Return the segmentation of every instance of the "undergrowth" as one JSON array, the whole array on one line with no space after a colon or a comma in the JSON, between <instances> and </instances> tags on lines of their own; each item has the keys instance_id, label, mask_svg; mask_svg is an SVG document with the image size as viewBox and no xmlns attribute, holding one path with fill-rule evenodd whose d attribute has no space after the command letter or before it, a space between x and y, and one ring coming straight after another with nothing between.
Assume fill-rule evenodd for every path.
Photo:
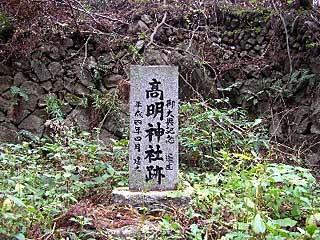
<instances>
[{"instance_id":1,"label":"undergrowth","mask_svg":"<svg viewBox=\"0 0 320 240\"><path fill-rule=\"evenodd\" d=\"M308 169L272 162L268 156L272 156L272 150L269 146L268 137L260 119L250 120L242 109L218 108L217 103L183 103L180 108L180 149L181 171L180 188L186 188L193 191L193 197L189 206L164 213L157 217L159 229L155 232L145 233L145 239L294 239L320 239L320 203L319 186ZM69 127L63 127L61 122L50 123L55 130L51 139L40 139L36 141L19 144L0 144L0 238L4 239L12 237L18 239L34 238L39 239L112 239L93 227L91 219L85 215L69 216L71 222L77 223L78 229L61 230L56 222L76 203L91 196L107 193L114 187L127 185L128 140L115 141L109 146L100 143L96 137L84 132L80 133Z\"/></svg>"}]
</instances>

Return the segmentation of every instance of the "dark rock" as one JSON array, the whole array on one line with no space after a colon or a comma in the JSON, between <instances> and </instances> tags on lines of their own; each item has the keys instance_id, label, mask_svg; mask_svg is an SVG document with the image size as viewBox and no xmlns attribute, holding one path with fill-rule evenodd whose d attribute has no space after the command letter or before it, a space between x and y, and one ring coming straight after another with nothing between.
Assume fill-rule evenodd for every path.
<instances>
[{"instance_id":1,"label":"dark rock","mask_svg":"<svg viewBox=\"0 0 320 240\"><path fill-rule=\"evenodd\" d=\"M163 51L159 50L151 49L147 49L147 50L144 55L145 57L145 63L151 65L166 65L168 62L168 58L166 54Z\"/></svg>"},{"instance_id":2,"label":"dark rock","mask_svg":"<svg viewBox=\"0 0 320 240\"><path fill-rule=\"evenodd\" d=\"M91 120L90 117L90 111L87 109L74 109L68 116L66 119L66 122L69 122L78 126L81 131L87 130L90 129Z\"/></svg>"},{"instance_id":3,"label":"dark rock","mask_svg":"<svg viewBox=\"0 0 320 240\"><path fill-rule=\"evenodd\" d=\"M248 55L248 52L247 51L243 51L240 53L240 57L244 57Z\"/></svg>"},{"instance_id":4,"label":"dark rock","mask_svg":"<svg viewBox=\"0 0 320 240\"><path fill-rule=\"evenodd\" d=\"M265 36L259 36L257 39L258 44L262 44L265 38L263 37Z\"/></svg>"},{"instance_id":5,"label":"dark rock","mask_svg":"<svg viewBox=\"0 0 320 240\"><path fill-rule=\"evenodd\" d=\"M41 87L48 92L52 89L52 85L51 81L47 81L42 83L41 82Z\"/></svg>"},{"instance_id":6,"label":"dark rock","mask_svg":"<svg viewBox=\"0 0 320 240\"><path fill-rule=\"evenodd\" d=\"M21 129L29 131L34 134L38 136L42 136L44 128L44 124L45 120L33 114L32 114L22 121L19 126L19 129Z\"/></svg>"},{"instance_id":7,"label":"dark rock","mask_svg":"<svg viewBox=\"0 0 320 240\"><path fill-rule=\"evenodd\" d=\"M4 122L6 120L6 116L1 110L0 112L0 123Z\"/></svg>"},{"instance_id":8,"label":"dark rock","mask_svg":"<svg viewBox=\"0 0 320 240\"><path fill-rule=\"evenodd\" d=\"M64 82L63 80L64 88L71 93L74 93L75 85L75 81L76 83L75 79L67 78L69 77L64 77Z\"/></svg>"},{"instance_id":9,"label":"dark rock","mask_svg":"<svg viewBox=\"0 0 320 240\"><path fill-rule=\"evenodd\" d=\"M245 40L241 40L240 43L241 49L244 50L245 50L246 42Z\"/></svg>"},{"instance_id":10,"label":"dark rock","mask_svg":"<svg viewBox=\"0 0 320 240\"><path fill-rule=\"evenodd\" d=\"M22 72L21 72L17 72L19 73L15 74L14 79L14 86L19 86L23 83L29 80L28 79Z\"/></svg>"},{"instance_id":11,"label":"dark rock","mask_svg":"<svg viewBox=\"0 0 320 240\"><path fill-rule=\"evenodd\" d=\"M0 142L8 142L12 143L17 141L18 135L18 130L13 124L4 122L6 123L0 123Z\"/></svg>"},{"instance_id":12,"label":"dark rock","mask_svg":"<svg viewBox=\"0 0 320 240\"><path fill-rule=\"evenodd\" d=\"M254 45L256 44L256 40L253 38L249 38L247 41L249 44Z\"/></svg>"},{"instance_id":13,"label":"dark rock","mask_svg":"<svg viewBox=\"0 0 320 240\"><path fill-rule=\"evenodd\" d=\"M52 76L52 78L54 78L58 76L60 77L63 76L64 70L62 66L59 62L51 62L48 66L48 70L49 70Z\"/></svg>"},{"instance_id":14,"label":"dark rock","mask_svg":"<svg viewBox=\"0 0 320 240\"><path fill-rule=\"evenodd\" d=\"M0 74L3 75L10 75L12 71L11 70L9 67L2 63L0 63Z\"/></svg>"},{"instance_id":15,"label":"dark rock","mask_svg":"<svg viewBox=\"0 0 320 240\"><path fill-rule=\"evenodd\" d=\"M9 110L11 105L10 101L9 101L6 99L0 96L0 110L5 113Z\"/></svg>"},{"instance_id":16,"label":"dark rock","mask_svg":"<svg viewBox=\"0 0 320 240\"><path fill-rule=\"evenodd\" d=\"M261 46L259 45L255 45L254 48L254 50L259 52L261 50Z\"/></svg>"},{"instance_id":17,"label":"dark rock","mask_svg":"<svg viewBox=\"0 0 320 240\"><path fill-rule=\"evenodd\" d=\"M74 43L72 39L70 38L64 38L62 42L63 47L66 48L70 48L74 46Z\"/></svg>"},{"instance_id":18,"label":"dark rock","mask_svg":"<svg viewBox=\"0 0 320 240\"><path fill-rule=\"evenodd\" d=\"M60 51L58 47L52 46L54 47L51 47L50 51L49 56L52 60L57 61L61 60L61 55Z\"/></svg>"},{"instance_id":19,"label":"dark rock","mask_svg":"<svg viewBox=\"0 0 320 240\"><path fill-rule=\"evenodd\" d=\"M107 130L106 129L102 129L99 135L99 140L103 142L104 144L108 144L112 143L111 139L117 139L117 137Z\"/></svg>"},{"instance_id":20,"label":"dark rock","mask_svg":"<svg viewBox=\"0 0 320 240\"><path fill-rule=\"evenodd\" d=\"M20 71L30 70L29 69L30 67L30 63L28 58L19 58L19 61L17 61L13 62L12 66L15 70Z\"/></svg>"},{"instance_id":21,"label":"dark rock","mask_svg":"<svg viewBox=\"0 0 320 240\"><path fill-rule=\"evenodd\" d=\"M59 78L54 82L53 83L53 87L52 91L54 92L58 92L63 90L64 88L64 83L62 79L60 78Z\"/></svg>"},{"instance_id":22,"label":"dark rock","mask_svg":"<svg viewBox=\"0 0 320 240\"><path fill-rule=\"evenodd\" d=\"M13 78L11 76L5 75L7 76L0 76L0 93L2 93L8 90L9 88L13 86Z\"/></svg>"},{"instance_id":23,"label":"dark rock","mask_svg":"<svg viewBox=\"0 0 320 240\"><path fill-rule=\"evenodd\" d=\"M31 63L31 66L33 70L37 76L40 81L40 82L49 80L51 77L50 73L47 68L44 64L37 60L33 60Z\"/></svg>"},{"instance_id":24,"label":"dark rock","mask_svg":"<svg viewBox=\"0 0 320 240\"><path fill-rule=\"evenodd\" d=\"M106 88L106 89L115 88L117 87L120 81L124 79L123 76L119 75L110 75L112 76L108 76L104 78L103 79L103 83Z\"/></svg>"},{"instance_id":25,"label":"dark rock","mask_svg":"<svg viewBox=\"0 0 320 240\"><path fill-rule=\"evenodd\" d=\"M27 94L28 98L27 101L25 98L23 101L23 108L33 111L35 108L37 104L37 102L40 97L44 92L42 88L42 87L35 83L30 81L25 81L21 86L21 91L22 91Z\"/></svg>"},{"instance_id":26,"label":"dark rock","mask_svg":"<svg viewBox=\"0 0 320 240\"><path fill-rule=\"evenodd\" d=\"M81 84L77 83L76 84L74 89L74 93L78 96L82 96L80 97L88 95L90 92L90 90Z\"/></svg>"},{"instance_id":27,"label":"dark rock","mask_svg":"<svg viewBox=\"0 0 320 240\"><path fill-rule=\"evenodd\" d=\"M12 107L8 112L8 119L13 123L16 125L20 124L31 112L30 111L25 109L20 110L16 110L18 109Z\"/></svg>"},{"instance_id":28,"label":"dark rock","mask_svg":"<svg viewBox=\"0 0 320 240\"><path fill-rule=\"evenodd\" d=\"M245 46L245 50L247 50L251 49L252 46L250 44L246 44Z\"/></svg>"}]
</instances>

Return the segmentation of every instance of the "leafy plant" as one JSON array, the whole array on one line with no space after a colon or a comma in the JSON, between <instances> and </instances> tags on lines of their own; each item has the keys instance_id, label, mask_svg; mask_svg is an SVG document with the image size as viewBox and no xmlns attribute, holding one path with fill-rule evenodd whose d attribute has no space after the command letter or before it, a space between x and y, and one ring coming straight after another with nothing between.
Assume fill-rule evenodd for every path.
<instances>
[{"instance_id":1,"label":"leafy plant","mask_svg":"<svg viewBox=\"0 0 320 240\"><path fill-rule=\"evenodd\" d=\"M257 119L251 122L246 116L245 111L239 108L231 109L219 109L215 107L211 107L209 103L185 103L180 106L180 118L182 123L180 129L180 141L182 148L182 156L184 160L197 159L197 165L201 166L205 168L214 166L218 168L224 167L225 163L231 164L233 158L229 158L228 152L235 154L244 154L238 156L246 157L249 161L262 147L268 147L268 141L264 130L260 126L262 119Z\"/></svg>"},{"instance_id":2,"label":"leafy plant","mask_svg":"<svg viewBox=\"0 0 320 240\"><path fill-rule=\"evenodd\" d=\"M46 110L55 120L59 121L63 121L64 117L64 115L62 111L62 104L60 100L54 95L49 95L46 102Z\"/></svg>"}]
</instances>

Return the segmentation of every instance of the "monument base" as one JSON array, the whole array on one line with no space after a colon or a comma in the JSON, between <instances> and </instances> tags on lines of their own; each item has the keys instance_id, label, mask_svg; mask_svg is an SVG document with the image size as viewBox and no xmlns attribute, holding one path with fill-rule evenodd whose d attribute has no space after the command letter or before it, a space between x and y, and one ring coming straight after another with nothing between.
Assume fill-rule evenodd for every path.
<instances>
[{"instance_id":1,"label":"monument base","mask_svg":"<svg viewBox=\"0 0 320 240\"><path fill-rule=\"evenodd\" d=\"M148 191L144 192L140 191L130 191L128 187L120 187L122 188L117 188L112 191L112 198L113 204L122 205L130 205L137 208L140 207L145 207L149 209L170 209L173 207L181 207L186 206L190 203L191 197L191 191L185 190L158 191Z\"/></svg>"}]
</instances>

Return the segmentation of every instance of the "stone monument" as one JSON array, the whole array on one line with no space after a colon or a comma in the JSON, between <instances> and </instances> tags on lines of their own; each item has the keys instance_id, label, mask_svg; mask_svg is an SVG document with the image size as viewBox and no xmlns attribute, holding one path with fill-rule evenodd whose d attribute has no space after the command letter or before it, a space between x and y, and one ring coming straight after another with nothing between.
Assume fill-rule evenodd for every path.
<instances>
[{"instance_id":1,"label":"stone monument","mask_svg":"<svg viewBox=\"0 0 320 240\"><path fill-rule=\"evenodd\" d=\"M130 102L130 142L129 177L129 189L141 191L156 190L176 190L178 181L178 68L169 66L132 66L131 71Z\"/></svg>"},{"instance_id":2,"label":"stone monument","mask_svg":"<svg viewBox=\"0 0 320 240\"><path fill-rule=\"evenodd\" d=\"M158 201L162 204L175 202L179 205L189 202L191 196L177 193L178 177L178 77L178 67L170 66L132 66L130 74L130 140L129 167L129 188L118 188L113 191L113 202L119 204L130 204L134 206L144 205L149 207Z\"/></svg>"}]
</instances>

